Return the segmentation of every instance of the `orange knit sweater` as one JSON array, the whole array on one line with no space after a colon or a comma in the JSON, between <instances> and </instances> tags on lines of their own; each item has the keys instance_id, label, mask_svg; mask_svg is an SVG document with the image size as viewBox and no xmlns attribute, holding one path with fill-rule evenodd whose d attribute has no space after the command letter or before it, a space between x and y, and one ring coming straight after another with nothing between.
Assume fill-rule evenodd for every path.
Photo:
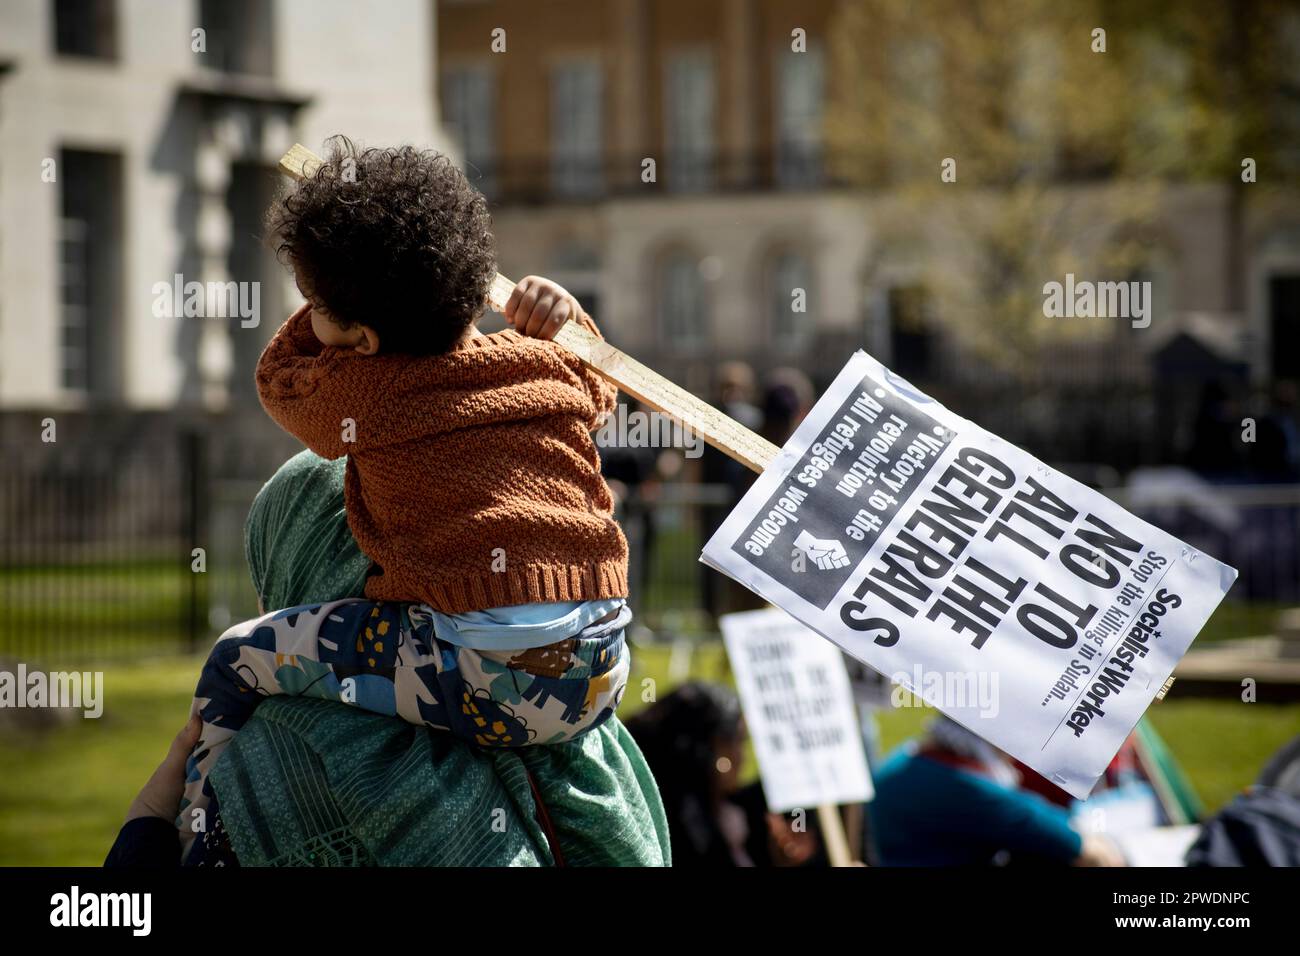
<instances>
[{"instance_id":1,"label":"orange knit sweater","mask_svg":"<svg viewBox=\"0 0 1300 956\"><path fill-rule=\"evenodd\" d=\"M345 499L349 524L361 550L379 566L366 585L371 599L420 601L448 614L533 602L592 600L627 596L627 543L612 515L612 495L601 475L599 457L590 433L613 407L618 391L556 344L522 336L512 330L471 338L443 356L362 355L352 350L322 346L311 331L309 305L304 305L279 329L259 360L255 379L262 404L274 420L319 455L333 459L347 455ZM597 331L589 316L577 320Z\"/></svg>"}]
</instances>

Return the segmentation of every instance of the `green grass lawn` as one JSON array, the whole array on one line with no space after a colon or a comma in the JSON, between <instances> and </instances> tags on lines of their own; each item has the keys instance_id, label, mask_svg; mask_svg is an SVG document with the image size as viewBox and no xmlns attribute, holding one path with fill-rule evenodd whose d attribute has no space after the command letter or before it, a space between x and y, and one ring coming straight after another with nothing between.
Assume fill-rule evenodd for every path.
<instances>
[{"instance_id":1,"label":"green grass lawn","mask_svg":"<svg viewBox=\"0 0 1300 956\"><path fill-rule=\"evenodd\" d=\"M99 719L80 719L27 737L0 731L0 865L99 865L106 854L131 800L164 755L173 736L185 722L199 666L199 658L173 656L123 665L104 665L103 714Z\"/></svg>"},{"instance_id":2,"label":"green grass lawn","mask_svg":"<svg viewBox=\"0 0 1300 956\"><path fill-rule=\"evenodd\" d=\"M205 621L209 597L218 594L236 599L230 611L239 617L255 615L256 602L245 567L214 566L202 575L191 573L188 556L183 560L146 560L0 568L0 657L80 667L89 659L128 661L147 655L185 653L192 606L198 621ZM200 623L200 636L209 640L217 635Z\"/></svg>"},{"instance_id":3,"label":"green grass lawn","mask_svg":"<svg viewBox=\"0 0 1300 956\"><path fill-rule=\"evenodd\" d=\"M105 666L104 713L99 720L82 720L28 736L0 731L0 865L98 865L108 850L131 799L156 766L185 717L200 663L196 657L168 657ZM1219 808L1254 779L1265 760L1300 728L1300 705L1271 706L1230 701L1178 700L1176 684L1172 698L1150 708L1151 719L1177 756L1209 810ZM659 646L635 650L632 680L622 712L625 717L644 707L643 690L662 696L670 689L670 651ZM925 708L903 708L880 714L882 743L888 750L916 732L930 713ZM730 681L727 663L720 643L710 641L691 654L689 672L695 678ZM743 771L749 780L757 773L751 754Z\"/></svg>"}]
</instances>

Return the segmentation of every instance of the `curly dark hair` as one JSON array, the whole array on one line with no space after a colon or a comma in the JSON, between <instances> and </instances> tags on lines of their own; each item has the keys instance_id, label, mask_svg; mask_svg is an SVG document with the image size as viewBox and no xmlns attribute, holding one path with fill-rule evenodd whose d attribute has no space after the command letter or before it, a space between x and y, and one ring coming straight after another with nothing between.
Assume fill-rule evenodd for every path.
<instances>
[{"instance_id":1,"label":"curly dark hair","mask_svg":"<svg viewBox=\"0 0 1300 956\"><path fill-rule=\"evenodd\" d=\"M496 272L495 246L486 202L445 155L411 146L359 149L351 140L338 135L330 140L327 156L316 173L291 188L272 205L266 220L267 234L279 258L293 268L301 286L342 329L365 324L377 331L383 351L427 355L448 352L484 307L488 288Z\"/></svg>"}]
</instances>

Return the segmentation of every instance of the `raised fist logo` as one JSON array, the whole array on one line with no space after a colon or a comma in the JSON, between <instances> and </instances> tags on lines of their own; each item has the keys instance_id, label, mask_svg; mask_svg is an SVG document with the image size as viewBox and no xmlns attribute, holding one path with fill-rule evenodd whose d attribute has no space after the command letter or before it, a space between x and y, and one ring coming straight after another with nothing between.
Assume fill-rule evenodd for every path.
<instances>
[{"instance_id":1,"label":"raised fist logo","mask_svg":"<svg viewBox=\"0 0 1300 956\"><path fill-rule=\"evenodd\" d=\"M816 538L807 531L803 529L794 542L794 547L802 551L821 570L828 570L842 568L850 564L850 560L843 546L838 540Z\"/></svg>"}]
</instances>

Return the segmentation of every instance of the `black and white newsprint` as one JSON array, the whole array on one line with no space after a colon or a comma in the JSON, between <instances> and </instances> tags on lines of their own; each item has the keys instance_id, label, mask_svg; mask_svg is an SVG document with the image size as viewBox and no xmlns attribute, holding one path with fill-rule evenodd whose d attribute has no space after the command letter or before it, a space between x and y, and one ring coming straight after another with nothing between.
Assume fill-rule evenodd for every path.
<instances>
[{"instance_id":1,"label":"black and white newsprint","mask_svg":"<svg viewBox=\"0 0 1300 956\"><path fill-rule=\"evenodd\" d=\"M932 400L861 351L850 360L804 422L703 549L702 560L763 596L860 660L884 673L1077 797L1084 799L1237 576L1236 570L1196 550ZM944 679L914 686L916 675L995 676L998 701L946 699Z\"/></svg>"}]
</instances>

